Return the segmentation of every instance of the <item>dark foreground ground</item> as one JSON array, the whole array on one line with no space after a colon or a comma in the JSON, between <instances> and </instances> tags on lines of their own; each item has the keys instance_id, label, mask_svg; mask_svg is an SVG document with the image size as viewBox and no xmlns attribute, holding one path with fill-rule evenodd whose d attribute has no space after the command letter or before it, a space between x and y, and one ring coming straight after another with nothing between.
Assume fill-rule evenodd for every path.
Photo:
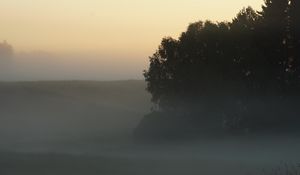
<instances>
[{"instance_id":1,"label":"dark foreground ground","mask_svg":"<svg viewBox=\"0 0 300 175\"><path fill-rule=\"evenodd\" d=\"M148 113L151 106L150 97L145 91L145 84L141 81L125 81L121 82L40 82L0 83L0 175L222 175L226 174L237 175L262 174L264 168L267 171L283 163L294 164L300 161L300 138L285 136L262 136L258 138L231 138L215 140L203 140L190 142L156 143L143 144L134 142L132 138L132 132L142 118L144 114Z\"/></svg>"},{"instance_id":2,"label":"dark foreground ground","mask_svg":"<svg viewBox=\"0 0 300 175\"><path fill-rule=\"evenodd\" d=\"M187 174L190 175L205 174L210 175L229 174L234 175L263 174L264 171L270 171L278 166L286 163L290 164L294 164L300 160L299 148L300 148L299 140L295 139L280 139L286 143L280 143L276 141L257 140L237 141L212 141L184 144L164 144L142 145L127 144L109 145L101 144L83 145L79 146L69 145L69 149L56 147L45 151L14 152L8 151L0 153L0 175L53 175L60 175L80 175L84 174L91 175L101 174L108 175L177 175Z\"/></svg>"}]
</instances>

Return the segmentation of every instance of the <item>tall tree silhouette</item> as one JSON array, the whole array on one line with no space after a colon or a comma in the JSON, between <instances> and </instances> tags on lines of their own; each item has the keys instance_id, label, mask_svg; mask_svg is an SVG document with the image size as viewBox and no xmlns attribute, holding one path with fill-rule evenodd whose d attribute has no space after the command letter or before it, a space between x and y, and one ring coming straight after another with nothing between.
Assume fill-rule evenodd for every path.
<instances>
[{"instance_id":1,"label":"tall tree silhouette","mask_svg":"<svg viewBox=\"0 0 300 175\"><path fill-rule=\"evenodd\" d=\"M175 113L196 123L205 123L209 125L219 126L223 122L229 128L241 131L246 128L259 129L275 128L283 124L291 123L300 119L295 119L299 111L293 107L297 100L290 98L300 92L300 15L299 2L295 0L265 0L262 11L258 12L249 7L242 9L231 22L224 22L216 23L209 21L201 21L190 24L187 29L178 39L168 38L163 39L158 49L150 59L150 68L144 72L145 78L148 85L148 90L152 95L152 99L156 106L155 111L166 112L166 116ZM281 112L276 112L275 108L280 108ZM160 112L159 116L164 116Z\"/></svg>"},{"instance_id":2,"label":"tall tree silhouette","mask_svg":"<svg viewBox=\"0 0 300 175\"><path fill-rule=\"evenodd\" d=\"M300 77L300 5L299 1L295 0L290 0L289 17L289 36L289 40L290 42L288 46L289 52L289 68L292 74L293 85L297 87L298 88L300 87L299 82L298 84Z\"/></svg>"},{"instance_id":3,"label":"tall tree silhouette","mask_svg":"<svg viewBox=\"0 0 300 175\"><path fill-rule=\"evenodd\" d=\"M257 33L260 34L259 38L260 47L261 51L266 57L268 62L265 73L267 74L269 85L273 88L272 90L278 91L283 91L285 87L286 80L286 76L288 64L287 59L288 55L287 54L287 36L288 16L288 12L289 0L265 0L265 4L262 7L262 11L261 13L262 19Z\"/></svg>"}]
</instances>

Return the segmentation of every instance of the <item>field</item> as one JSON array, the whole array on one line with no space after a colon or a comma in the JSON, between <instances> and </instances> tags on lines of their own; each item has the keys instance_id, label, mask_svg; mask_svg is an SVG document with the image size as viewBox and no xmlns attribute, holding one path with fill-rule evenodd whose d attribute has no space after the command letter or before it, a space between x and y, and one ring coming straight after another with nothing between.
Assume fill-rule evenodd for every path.
<instances>
[{"instance_id":1,"label":"field","mask_svg":"<svg viewBox=\"0 0 300 175\"><path fill-rule=\"evenodd\" d=\"M140 81L93 82L70 81L66 82L6 82L0 83L0 175L97 175L175 175L186 174L190 175L203 174L211 175L226 174L236 175L253 174L261 174L263 169L271 169L282 162L293 163L300 162L300 139L275 136L271 137L252 138L242 139L231 138L224 140L205 140L189 142L145 144L135 143L132 137L132 132L144 115L149 112L151 107L150 96L145 90L145 83Z\"/></svg>"},{"instance_id":2,"label":"field","mask_svg":"<svg viewBox=\"0 0 300 175\"><path fill-rule=\"evenodd\" d=\"M150 100L150 96L145 90L145 83L141 81L97 82L80 82L75 81L71 82L29 82L7 83L0 83L0 135L2 139L0 147L6 147L13 148L20 143L25 144L27 142L33 143L34 142L39 143L62 141L75 142L79 140L90 140L94 141L97 140L110 139L117 136L128 137L141 119L150 109L151 105Z\"/></svg>"}]
</instances>

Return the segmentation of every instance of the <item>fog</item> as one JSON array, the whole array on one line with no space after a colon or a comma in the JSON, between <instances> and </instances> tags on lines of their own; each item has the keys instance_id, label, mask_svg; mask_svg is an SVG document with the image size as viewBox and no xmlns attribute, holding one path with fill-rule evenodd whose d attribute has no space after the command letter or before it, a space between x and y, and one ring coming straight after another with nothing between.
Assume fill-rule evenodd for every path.
<instances>
[{"instance_id":1,"label":"fog","mask_svg":"<svg viewBox=\"0 0 300 175\"><path fill-rule=\"evenodd\" d=\"M300 161L299 156L300 139L296 136L276 135L262 135L258 137L243 137L235 136L224 138L201 138L189 140L171 140L142 141L134 139L134 131L145 116L152 109L151 96L146 90L146 83L142 80L126 80L130 79L142 79L142 66L146 67L143 59L135 58L128 58L97 54L55 54L40 51L14 54L4 42L6 48L1 51L0 116L0 175L7 175L73 174L138 175L157 175L206 174L210 175L229 174L235 175L252 174L262 174L268 172L277 167L293 166Z\"/></svg>"},{"instance_id":2,"label":"fog","mask_svg":"<svg viewBox=\"0 0 300 175\"><path fill-rule=\"evenodd\" d=\"M133 139L133 131L145 114L151 111L150 95L145 91L146 84L142 81L122 81L106 82L84 81L49 81L47 82L22 82L16 83L12 82L0 83L0 103L1 107L0 114L0 173L16 175L61 174L100 174L115 175L122 174L135 175L143 174L147 175L200 174L231 174L235 175L248 174L262 174L263 170L268 171L284 163L294 164L299 161L299 153L300 141L297 137L275 136L245 137L247 138L232 137L224 139L204 139L185 141L174 140L170 141L140 142Z\"/></svg>"},{"instance_id":3,"label":"fog","mask_svg":"<svg viewBox=\"0 0 300 175\"><path fill-rule=\"evenodd\" d=\"M136 138L134 133L146 114L150 113L154 106L151 102L151 96L146 90L147 84L142 79L142 71L147 68L147 61L141 54L129 57L123 55L82 53L68 53L60 54L41 51L27 52L15 52L8 43L4 42L0 44L0 161L0 175L30 175L51 174L62 175L75 174L136 175L197 175L201 174L212 175L229 174L233 175L266 174L273 171L280 175L279 171L286 171L286 167L290 167L295 171L299 171L298 164L300 160L300 140L298 135L273 134L249 135L233 135L225 137L201 137L190 139L182 139L166 140L162 139L150 140L140 140ZM151 127L151 132L159 132L159 123ZM176 124L176 114L173 122L167 118L168 125ZM179 126L174 133L185 133ZM216 99L205 99L207 104ZM162 119L162 126L164 126L164 119ZM206 113L208 115L217 113Z\"/></svg>"},{"instance_id":4,"label":"fog","mask_svg":"<svg viewBox=\"0 0 300 175\"><path fill-rule=\"evenodd\" d=\"M147 59L143 59L143 55L138 55L128 56L119 54L112 54L82 53L50 53L43 51L35 51L31 52L18 52L8 56L0 53L0 62L1 68L0 81L22 81L55 80L118 80L141 79L143 70L147 68Z\"/></svg>"}]
</instances>

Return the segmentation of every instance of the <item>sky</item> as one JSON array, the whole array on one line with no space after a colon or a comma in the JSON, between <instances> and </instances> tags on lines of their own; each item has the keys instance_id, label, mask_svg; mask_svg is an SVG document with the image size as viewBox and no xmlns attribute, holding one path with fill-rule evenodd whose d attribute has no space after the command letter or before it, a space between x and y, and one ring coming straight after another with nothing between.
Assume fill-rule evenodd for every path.
<instances>
[{"instance_id":1,"label":"sky","mask_svg":"<svg viewBox=\"0 0 300 175\"><path fill-rule=\"evenodd\" d=\"M222 20L230 21L238 12L243 7L250 5L256 9L260 9L263 0L217 0L213 1L201 0L121 0L117 1L113 0L0 0L0 41L5 40L13 46L16 52L48 52L52 54L88 54L80 58L75 58L82 61L91 54L98 55L98 61L94 60L93 64L100 64L103 66L103 59L111 58L117 65L118 59L122 59L122 63L126 62L133 63L139 68L140 73L147 65L148 57L155 51L163 37L170 36L177 38L187 27L189 23L201 20L224 21ZM138 75L134 77L127 77L128 79L133 78L142 77Z\"/></svg>"}]
</instances>

